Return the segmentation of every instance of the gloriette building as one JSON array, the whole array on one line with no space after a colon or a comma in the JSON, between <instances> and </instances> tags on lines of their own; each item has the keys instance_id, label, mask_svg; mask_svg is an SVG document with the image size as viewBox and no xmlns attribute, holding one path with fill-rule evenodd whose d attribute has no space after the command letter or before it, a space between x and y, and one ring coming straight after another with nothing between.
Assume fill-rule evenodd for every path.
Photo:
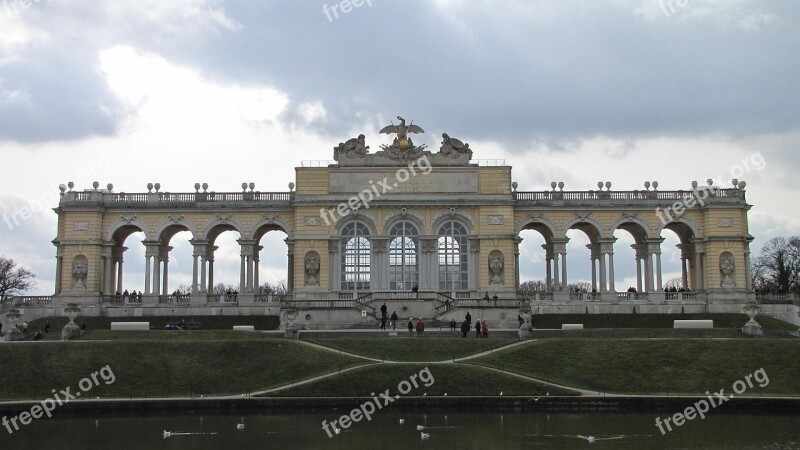
<instances>
[{"instance_id":1,"label":"gloriette building","mask_svg":"<svg viewBox=\"0 0 800 450\"><path fill-rule=\"evenodd\" d=\"M62 185L55 244L57 265L56 291L53 297L25 300L48 304L80 303L86 310L111 315L160 315L168 308L185 307L188 314L289 314L290 319L309 327L335 326L372 319L382 302L406 316L460 320L464 308L481 308L481 313L497 321L515 321L518 308L531 307L534 313L563 312L693 312L736 311L753 293L749 265L748 209L743 181L727 189L694 183L683 190L659 190L657 184L636 191L614 191L608 182L588 191L565 191L562 184L553 183L549 191L527 191L518 187L507 164L480 164L469 145L444 133L440 149L414 145L411 136L424 130L400 117L381 131L394 137L372 152L361 135L336 146L331 163L298 167L287 192L259 192L245 183L240 192L213 192L200 183L186 193L162 192L158 183L142 193L113 192L113 188L80 190ZM260 238L275 229L288 235L288 295L282 296L258 294ZM536 293L518 294L521 231L534 229L545 238L546 288ZM241 259L238 295L213 295L215 241L223 231L238 232ZM170 239L181 230L192 233L193 275L191 295L174 296L169 281ZM585 292L569 292L567 230L581 229L590 240L592 289ZM144 232L146 274L142 298L120 298L126 259L125 239L134 232ZM615 285L615 230L621 228L634 235L637 267L637 293ZM672 229L680 238L683 292L664 292L661 266L662 229ZM499 299L488 304L482 300L486 294Z\"/></svg>"}]
</instances>

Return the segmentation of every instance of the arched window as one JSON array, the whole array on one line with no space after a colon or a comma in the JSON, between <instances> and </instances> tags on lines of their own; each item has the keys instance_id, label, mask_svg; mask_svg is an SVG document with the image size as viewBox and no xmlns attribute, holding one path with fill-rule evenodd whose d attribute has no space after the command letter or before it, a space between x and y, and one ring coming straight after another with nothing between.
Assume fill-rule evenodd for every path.
<instances>
[{"instance_id":1,"label":"arched window","mask_svg":"<svg viewBox=\"0 0 800 450\"><path fill-rule=\"evenodd\" d=\"M369 239L369 229L364 223L355 221L349 223L343 228L342 233L340 253L341 255L341 290L357 291L358 290L370 290L370 284L371 243Z\"/></svg>"},{"instance_id":2,"label":"arched window","mask_svg":"<svg viewBox=\"0 0 800 450\"><path fill-rule=\"evenodd\" d=\"M389 290L409 290L418 284L418 255L419 241L417 228L411 222L405 221L401 221L392 226L390 232L389 255Z\"/></svg>"},{"instance_id":3,"label":"arched window","mask_svg":"<svg viewBox=\"0 0 800 450\"><path fill-rule=\"evenodd\" d=\"M468 275L467 231L462 223L455 221L446 221L439 229L438 236L438 242L439 290L444 291L467 290L469 282Z\"/></svg>"}]
</instances>

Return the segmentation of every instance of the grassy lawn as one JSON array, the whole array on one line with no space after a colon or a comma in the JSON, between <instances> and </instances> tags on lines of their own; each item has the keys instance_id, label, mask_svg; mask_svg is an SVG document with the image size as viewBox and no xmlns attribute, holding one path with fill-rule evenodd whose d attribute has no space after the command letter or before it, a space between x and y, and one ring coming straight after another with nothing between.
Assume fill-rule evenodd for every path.
<instances>
[{"instance_id":1,"label":"grassy lawn","mask_svg":"<svg viewBox=\"0 0 800 450\"><path fill-rule=\"evenodd\" d=\"M398 394L398 384L428 367L433 380L428 376L417 377L419 387L415 388L411 384L411 390L406 396L422 396L425 392L429 396L442 395L446 393L450 396L496 396L502 391L504 395L545 395L548 391L550 395L575 395L574 393L543 384L529 381L506 375L475 366L462 364L433 365L415 364L375 364L319 381L285 390L270 396L314 396L337 397L368 397L374 392L377 396L389 388L391 396Z\"/></svg>"},{"instance_id":2,"label":"grassy lawn","mask_svg":"<svg viewBox=\"0 0 800 450\"><path fill-rule=\"evenodd\" d=\"M152 329L163 329L167 323L178 323L182 320L187 323L193 322L201 324L199 330L232 330L233 325L254 325L256 330L274 330L278 328L280 319L276 316L187 316L178 314L173 316L147 317L79 317L74 320L79 324L84 320L88 330L109 330L111 322L149 322ZM37 319L29 322L29 332L43 329L46 320L50 320L51 332L60 331L69 319L65 317L50 317Z\"/></svg>"},{"instance_id":3,"label":"grassy lawn","mask_svg":"<svg viewBox=\"0 0 800 450\"><path fill-rule=\"evenodd\" d=\"M585 328L673 328L673 320L692 320L709 319L714 320L714 328L735 328L740 329L749 319L745 314L545 314L532 316L532 323L534 328L560 329L563 323L583 323ZM767 330L797 331L798 326L766 316L759 316L755 319Z\"/></svg>"},{"instance_id":4,"label":"grassy lawn","mask_svg":"<svg viewBox=\"0 0 800 450\"><path fill-rule=\"evenodd\" d=\"M748 390L747 394L800 395L800 341L783 339L717 340L661 340L577 339L552 339L517 347L478 359L476 363L518 372L561 384L594 390L618 393L683 394L699 394L724 388L729 392L733 383L761 368L765 370L769 378L769 385L764 388Z\"/></svg>"},{"instance_id":5,"label":"grassy lawn","mask_svg":"<svg viewBox=\"0 0 800 450\"><path fill-rule=\"evenodd\" d=\"M248 340L198 341L191 340L133 341L94 341L21 343L0 345L0 358L3 362L3 369L0 373L0 399L43 399L52 395L51 388L61 389L71 385L74 393L80 380L108 364L115 375L115 381L107 386L103 383L85 395L108 397L138 397L234 394L272 387L361 363L356 359L312 348L297 342L278 339L253 339Z\"/></svg>"},{"instance_id":6,"label":"grassy lawn","mask_svg":"<svg viewBox=\"0 0 800 450\"><path fill-rule=\"evenodd\" d=\"M378 339L360 338L314 339L311 342L359 355L375 358L396 361L415 361L419 362L440 361L462 357L490 350L518 341L515 339L476 339L471 334L469 338L404 338Z\"/></svg>"},{"instance_id":7,"label":"grassy lawn","mask_svg":"<svg viewBox=\"0 0 800 450\"><path fill-rule=\"evenodd\" d=\"M730 339L754 339L743 334L740 330L719 328L711 329L675 329L645 328L641 329L621 328L603 329L592 328L581 330L533 330L533 339L585 339L589 338L630 339L698 339L707 338ZM764 330L765 337L778 338L797 339L785 331Z\"/></svg>"}]
</instances>

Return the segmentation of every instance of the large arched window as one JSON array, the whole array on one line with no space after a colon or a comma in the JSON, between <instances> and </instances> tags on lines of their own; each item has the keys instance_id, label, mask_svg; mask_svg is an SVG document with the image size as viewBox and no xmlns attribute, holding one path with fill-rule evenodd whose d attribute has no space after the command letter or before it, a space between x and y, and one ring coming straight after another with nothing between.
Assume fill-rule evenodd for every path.
<instances>
[{"instance_id":1,"label":"large arched window","mask_svg":"<svg viewBox=\"0 0 800 450\"><path fill-rule=\"evenodd\" d=\"M349 223L343 228L342 233L340 253L341 255L341 290L357 291L358 290L370 290L370 284L371 243L369 239L369 229L364 223L355 221Z\"/></svg>"},{"instance_id":2,"label":"large arched window","mask_svg":"<svg viewBox=\"0 0 800 450\"><path fill-rule=\"evenodd\" d=\"M411 222L405 221L401 221L392 226L390 232L389 255L389 286L390 290L409 290L418 284L418 255L419 241L417 228Z\"/></svg>"},{"instance_id":3,"label":"large arched window","mask_svg":"<svg viewBox=\"0 0 800 450\"><path fill-rule=\"evenodd\" d=\"M462 223L455 221L446 221L439 229L438 236L438 254L439 290L444 291L467 290L469 282L468 277L467 231Z\"/></svg>"}]
</instances>

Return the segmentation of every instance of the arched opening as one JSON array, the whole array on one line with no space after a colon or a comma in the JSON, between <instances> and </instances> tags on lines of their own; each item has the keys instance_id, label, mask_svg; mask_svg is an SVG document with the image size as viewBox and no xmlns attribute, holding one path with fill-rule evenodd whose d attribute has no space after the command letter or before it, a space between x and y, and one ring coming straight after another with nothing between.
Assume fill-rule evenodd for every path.
<instances>
[{"instance_id":1,"label":"arched opening","mask_svg":"<svg viewBox=\"0 0 800 450\"><path fill-rule=\"evenodd\" d=\"M160 273L160 292L164 297L168 295L177 300L187 300L192 291L193 263L193 248L190 242L193 238L192 232L184 225L177 224L166 227L159 236L160 248L158 261Z\"/></svg>"},{"instance_id":2,"label":"arched opening","mask_svg":"<svg viewBox=\"0 0 800 450\"><path fill-rule=\"evenodd\" d=\"M629 220L618 224L613 231L613 236L617 239L614 246L615 258L618 263L615 281L620 287L620 291L628 292L632 294L652 292L660 290L663 283L661 276L661 259L658 239L648 239L648 232L641 223ZM632 266L629 261L635 262Z\"/></svg>"},{"instance_id":3,"label":"arched opening","mask_svg":"<svg viewBox=\"0 0 800 450\"><path fill-rule=\"evenodd\" d=\"M597 290L597 283L596 276L594 284L592 281L592 250L591 252L592 243L588 234L581 230L573 228L567 231L568 242L566 244L567 254L569 255L568 264L568 276L566 289L572 294L589 293Z\"/></svg>"},{"instance_id":4,"label":"arched opening","mask_svg":"<svg viewBox=\"0 0 800 450\"><path fill-rule=\"evenodd\" d=\"M281 227L274 225L265 225L258 229L254 235L256 246L256 253L253 285L258 295L284 295L288 293L288 267L289 263L287 239L288 235Z\"/></svg>"},{"instance_id":5,"label":"arched opening","mask_svg":"<svg viewBox=\"0 0 800 450\"><path fill-rule=\"evenodd\" d=\"M111 290L122 295L127 293L126 300L130 298L134 292L139 293L145 291L144 285L145 277L145 247L142 243L146 238L145 234L141 228L135 225L124 225L113 232L111 239L114 243L111 256L114 264L111 273Z\"/></svg>"},{"instance_id":6,"label":"arched opening","mask_svg":"<svg viewBox=\"0 0 800 450\"><path fill-rule=\"evenodd\" d=\"M204 284L202 278L200 282L208 294L217 296L221 299L234 300L237 294L244 291L246 287L244 277L246 251L239 242L242 238L240 232L231 225L217 225L208 233L206 253L207 276Z\"/></svg>"},{"instance_id":7,"label":"arched opening","mask_svg":"<svg viewBox=\"0 0 800 450\"><path fill-rule=\"evenodd\" d=\"M539 224L532 224L522 230L519 234L521 241L518 246L519 256L519 284L516 288L520 294L535 294L547 291L547 278L546 274L547 266L547 261L546 257L547 253L545 249L548 245L552 245L552 238L551 234L547 228Z\"/></svg>"},{"instance_id":8,"label":"arched opening","mask_svg":"<svg viewBox=\"0 0 800 450\"><path fill-rule=\"evenodd\" d=\"M692 292L702 289L702 266L699 262L699 258L694 240L697 236L694 230L689 224L682 222L671 222L661 230L661 236L665 239L661 250L667 254L668 271L669 276L664 279L673 281L668 287L673 291L687 290ZM678 287L677 280L681 280Z\"/></svg>"}]
</instances>

